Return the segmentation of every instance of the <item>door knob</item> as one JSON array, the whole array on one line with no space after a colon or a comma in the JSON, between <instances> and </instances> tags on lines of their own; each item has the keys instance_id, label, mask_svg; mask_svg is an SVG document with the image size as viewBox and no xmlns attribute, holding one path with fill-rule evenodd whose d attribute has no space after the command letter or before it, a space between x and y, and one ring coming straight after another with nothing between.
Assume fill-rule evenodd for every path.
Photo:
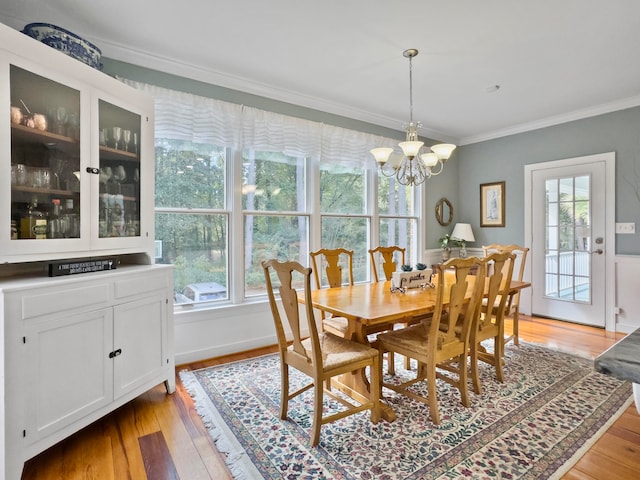
<instances>
[{"instance_id":1,"label":"door knob","mask_svg":"<svg viewBox=\"0 0 640 480\"><path fill-rule=\"evenodd\" d=\"M604 253L603 249L597 249L595 250L589 253L594 254L602 255Z\"/></svg>"}]
</instances>

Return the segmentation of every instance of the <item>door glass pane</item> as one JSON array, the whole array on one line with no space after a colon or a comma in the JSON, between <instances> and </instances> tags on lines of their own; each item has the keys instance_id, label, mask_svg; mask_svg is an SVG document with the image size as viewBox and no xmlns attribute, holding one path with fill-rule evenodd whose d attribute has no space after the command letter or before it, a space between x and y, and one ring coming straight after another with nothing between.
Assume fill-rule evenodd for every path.
<instances>
[{"instance_id":1,"label":"door glass pane","mask_svg":"<svg viewBox=\"0 0 640 480\"><path fill-rule=\"evenodd\" d=\"M590 240L590 176L580 176L545 180L546 192L546 231L547 255L545 267L545 293L547 297L576 302L591 302L590 273L591 269Z\"/></svg>"},{"instance_id":2,"label":"door glass pane","mask_svg":"<svg viewBox=\"0 0 640 480\"><path fill-rule=\"evenodd\" d=\"M139 152L141 125L141 116L101 100L99 100L99 126L100 158L99 193L100 197L98 217L99 221L99 237L140 236L140 157Z\"/></svg>"},{"instance_id":3,"label":"door glass pane","mask_svg":"<svg viewBox=\"0 0 640 480\"><path fill-rule=\"evenodd\" d=\"M11 202L12 240L80 238L80 232L80 92L59 83L12 65L10 69L11 111Z\"/></svg>"}]
</instances>

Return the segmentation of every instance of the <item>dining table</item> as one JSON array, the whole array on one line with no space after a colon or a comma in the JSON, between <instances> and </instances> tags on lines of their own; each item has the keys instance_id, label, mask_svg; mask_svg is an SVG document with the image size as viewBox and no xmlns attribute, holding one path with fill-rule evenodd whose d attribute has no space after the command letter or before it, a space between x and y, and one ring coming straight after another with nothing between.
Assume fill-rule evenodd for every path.
<instances>
[{"instance_id":1,"label":"dining table","mask_svg":"<svg viewBox=\"0 0 640 480\"><path fill-rule=\"evenodd\" d=\"M429 286L400 290L393 288L390 281L383 281L312 290L311 295L312 306L317 309L348 320L348 329L344 337L365 344L371 343L365 332L367 326L373 325L405 322L410 318L428 314L434 312L436 301L436 288ZM368 398L370 389L381 386L370 386L364 371L357 371L343 376L335 387L356 398ZM392 408L381 401L382 418L390 422L395 420L396 416ZM511 281L511 292L516 292L531 285L529 282ZM467 294L470 298L474 283L474 276L469 276ZM448 289L445 289L443 300L444 304L448 304ZM298 297L299 303L304 303L304 296L300 293ZM449 277L445 275L445 283Z\"/></svg>"}]
</instances>

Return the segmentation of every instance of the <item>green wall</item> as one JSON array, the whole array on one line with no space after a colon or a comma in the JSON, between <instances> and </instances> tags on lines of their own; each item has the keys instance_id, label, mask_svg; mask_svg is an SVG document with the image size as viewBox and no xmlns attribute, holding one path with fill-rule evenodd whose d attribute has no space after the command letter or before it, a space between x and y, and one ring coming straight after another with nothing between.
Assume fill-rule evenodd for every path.
<instances>
[{"instance_id":1,"label":"green wall","mask_svg":"<svg viewBox=\"0 0 640 480\"><path fill-rule=\"evenodd\" d=\"M524 243L524 165L614 151L616 155L616 184L615 200L616 222L636 222L636 235L616 235L616 254L640 254L640 106L541 129L459 147L457 159L459 171L458 184L458 205L455 220L471 223L476 240L472 247L490 243ZM504 228L479 228L479 184L506 180L506 215Z\"/></svg>"}]
</instances>

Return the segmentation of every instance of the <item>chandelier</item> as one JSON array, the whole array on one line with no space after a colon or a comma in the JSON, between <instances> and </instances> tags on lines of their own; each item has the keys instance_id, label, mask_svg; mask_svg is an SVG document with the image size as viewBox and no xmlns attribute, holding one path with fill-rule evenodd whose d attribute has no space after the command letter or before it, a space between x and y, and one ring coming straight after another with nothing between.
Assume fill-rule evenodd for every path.
<instances>
[{"instance_id":1,"label":"chandelier","mask_svg":"<svg viewBox=\"0 0 640 480\"><path fill-rule=\"evenodd\" d=\"M372 149L371 151L379 167L380 172L387 177L395 176L399 184L411 186L419 185L429 178L439 174L443 171L445 162L448 160L456 146L452 144L439 144L431 146L429 153L420 153L425 142L418 140L417 130L423 125L419 122L413 122L412 68L412 60L418 53L418 49L408 49L403 52L403 56L409 59L410 122L402 126L406 129L406 141L398 143L403 155L393 153L395 149L382 147Z\"/></svg>"}]
</instances>

